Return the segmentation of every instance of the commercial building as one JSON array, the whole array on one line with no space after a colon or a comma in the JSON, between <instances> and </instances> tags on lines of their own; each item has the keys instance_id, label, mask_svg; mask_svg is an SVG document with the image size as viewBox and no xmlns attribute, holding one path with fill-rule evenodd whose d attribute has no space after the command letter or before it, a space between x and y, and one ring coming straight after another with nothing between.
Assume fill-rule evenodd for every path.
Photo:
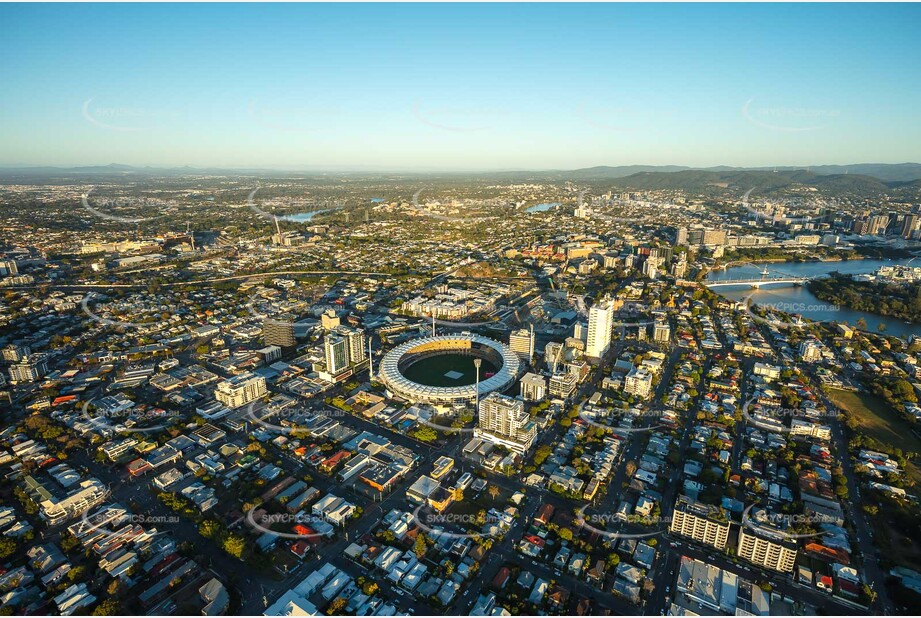
<instances>
[{"instance_id":1,"label":"commercial building","mask_svg":"<svg viewBox=\"0 0 921 618\"><path fill-rule=\"evenodd\" d=\"M723 230L716 230L700 228L694 228L689 231L687 236L688 244L693 245L722 246L726 244L727 233Z\"/></svg>"},{"instance_id":2,"label":"commercial building","mask_svg":"<svg viewBox=\"0 0 921 618\"><path fill-rule=\"evenodd\" d=\"M537 433L537 427L525 410L522 401L497 393L491 393L480 401L478 426L474 431L475 437L503 446L516 453L523 454L529 450L535 441Z\"/></svg>"},{"instance_id":3,"label":"commercial building","mask_svg":"<svg viewBox=\"0 0 921 618\"><path fill-rule=\"evenodd\" d=\"M782 572L792 572L794 567L797 554L797 546L795 542L785 538L780 534L759 527L743 525L740 530L737 556L760 566Z\"/></svg>"},{"instance_id":4,"label":"commercial building","mask_svg":"<svg viewBox=\"0 0 921 618\"><path fill-rule=\"evenodd\" d=\"M610 298L605 298L591 307L589 311L589 318L588 333L585 354L591 358L600 358L606 353L610 345L612 333L614 310L614 306Z\"/></svg>"},{"instance_id":5,"label":"commercial building","mask_svg":"<svg viewBox=\"0 0 921 618\"><path fill-rule=\"evenodd\" d=\"M682 535L703 544L710 545L718 549L724 549L727 543L730 525L728 521L720 515L719 509L693 500L681 494L676 502L670 527L670 532Z\"/></svg>"},{"instance_id":6,"label":"commercial building","mask_svg":"<svg viewBox=\"0 0 921 618\"><path fill-rule=\"evenodd\" d=\"M42 495L42 499L39 503L42 518L46 520L50 526L57 525L75 517L103 502L109 494L107 487L100 481L96 479L89 479L81 482L78 489L69 495L61 499L57 499L46 492Z\"/></svg>"},{"instance_id":7,"label":"commercial building","mask_svg":"<svg viewBox=\"0 0 921 618\"><path fill-rule=\"evenodd\" d=\"M221 382L216 386L215 396L218 401L231 408L236 408L247 404L258 399L267 393L265 378L251 373L245 373Z\"/></svg>"},{"instance_id":8,"label":"commercial building","mask_svg":"<svg viewBox=\"0 0 921 618\"><path fill-rule=\"evenodd\" d=\"M914 233L918 230L921 225L921 216L913 214L911 215L906 215L904 221L901 234L903 239L909 239L913 238Z\"/></svg>"}]
</instances>

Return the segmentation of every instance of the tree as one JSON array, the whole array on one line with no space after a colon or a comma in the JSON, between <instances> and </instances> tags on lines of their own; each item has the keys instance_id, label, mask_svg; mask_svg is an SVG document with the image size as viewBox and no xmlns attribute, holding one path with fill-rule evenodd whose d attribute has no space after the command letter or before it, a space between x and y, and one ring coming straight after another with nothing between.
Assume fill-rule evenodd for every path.
<instances>
[{"instance_id":1,"label":"tree","mask_svg":"<svg viewBox=\"0 0 921 618\"><path fill-rule=\"evenodd\" d=\"M119 603L117 600L109 598L104 600L96 607L92 613L93 616L113 616L122 614L121 608Z\"/></svg>"},{"instance_id":2,"label":"tree","mask_svg":"<svg viewBox=\"0 0 921 618\"><path fill-rule=\"evenodd\" d=\"M342 597L338 597L332 601L326 611L326 614L332 616L337 615L341 615L347 604L346 600Z\"/></svg>"},{"instance_id":3,"label":"tree","mask_svg":"<svg viewBox=\"0 0 921 618\"><path fill-rule=\"evenodd\" d=\"M571 541L573 538L573 534L571 529L565 527L558 529L558 534L561 539L565 541Z\"/></svg>"},{"instance_id":4,"label":"tree","mask_svg":"<svg viewBox=\"0 0 921 618\"><path fill-rule=\"evenodd\" d=\"M423 533L419 533L416 537L414 544L414 552L419 560L423 558L427 552L427 546L425 536Z\"/></svg>"},{"instance_id":5,"label":"tree","mask_svg":"<svg viewBox=\"0 0 921 618\"><path fill-rule=\"evenodd\" d=\"M379 587L377 583L373 581L365 581L362 585L362 591L365 595L370 596L374 595L379 589Z\"/></svg>"},{"instance_id":6,"label":"tree","mask_svg":"<svg viewBox=\"0 0 921 618\"><path fill-rule=\"evenodd\" d=\"M244 537L234 533L231 533L223 540L222 547L227 553L236 558L242 558L246 546Z\"/></svg>"},{"instance_id":7,"label":"tree","mask_svg":"<svg viewBox=\"0 0 921 618\"><path fill-rule=\"evenodd\" d=\"M424 426L415 430L411 435L418 440L424 442L431 442L436 440L438 436L437 431L430 427Z\"/></svg>"},{"instance_id":8,"label":"tree","mask_svg":"<svg viewBox=\"0 0 921 618\"><path fill-rule=\"evenodd\" d=\"M14 553L16 549L16 542L9 538L0 538L0 560L6 559Z\"/></svg>"},{"instance_id":9,"label":"tree","mask_svg":"<svg viewBox=\"0 0 921 618\"><path fill-rule=\"evenodd\" d=\"M199 533L204 537L210 539L215 538L221 533L221 527L219 523L211 519L203 520L199 527Z\"/></svg>"},{"instance_id":10,"label":"tree","mask_svg":"<svg viewBox=\"0 0 921 618\"><path fill-rule=\"evenodd\" d=\"M631 460L626 463L625 469L627 477L632 477L636 471L637 467L635 462Z\"/></svg>"},{"instance_id":11,"label":"tree","mask_svg":"<svg viewBox=\"0 0 921 618\"><path fill-rule=\"evenodd\" d=\"M495 485L491 485L488 490L489 495L491 496L494 501L498 496L500 492L499 488Z\"/></svg>"}]
</instances>

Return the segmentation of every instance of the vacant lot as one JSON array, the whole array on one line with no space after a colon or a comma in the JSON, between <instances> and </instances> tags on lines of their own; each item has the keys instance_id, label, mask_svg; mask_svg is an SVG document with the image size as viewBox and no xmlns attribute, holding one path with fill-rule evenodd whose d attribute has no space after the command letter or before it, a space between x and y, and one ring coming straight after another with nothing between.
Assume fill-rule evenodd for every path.
<instances>
[{"instance_id":1,"label":"vacant lot","mask_svg":"<svg viewBox=\"0 0 921 618\"><path fill-rule=\"evenodd\" d=\"M903 452L914 452L921 453L921 441L916 437L911 428L886 402L870 393L831 389L828 396L834 404L847 411L857 419L863 432L884 443L903 450ZM908 473L915 483L921 483L921 470L913 461L908 467Z\"/></svg>"}]
</instances>

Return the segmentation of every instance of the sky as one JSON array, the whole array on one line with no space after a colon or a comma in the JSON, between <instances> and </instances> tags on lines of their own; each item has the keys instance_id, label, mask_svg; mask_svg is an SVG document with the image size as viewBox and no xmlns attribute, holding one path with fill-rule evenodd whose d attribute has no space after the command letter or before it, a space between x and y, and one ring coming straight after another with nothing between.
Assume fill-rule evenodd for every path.
<instances>
[{"instance_id":1,"label":"sky","mask_svg":"<svg viewBox=\"0 0 921 618\"><path fill-rule=\"evenodd\" d=\"M641 4L361 4L33 5L0 4L0 165L132 165L375 171L571 169L601 165L771 166L921 161L921 6L848 4L692 5Z\"/></svg>"}]
</instances>

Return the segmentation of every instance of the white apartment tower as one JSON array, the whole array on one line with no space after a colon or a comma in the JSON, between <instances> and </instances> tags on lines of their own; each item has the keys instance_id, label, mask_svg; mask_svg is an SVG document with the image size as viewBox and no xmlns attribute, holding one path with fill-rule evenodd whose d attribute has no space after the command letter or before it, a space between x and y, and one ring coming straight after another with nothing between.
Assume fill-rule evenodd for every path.
<instances>
[{"instance_id":1,"label":"white apartment tower","mask_svg":"<svg viewBox=\"0 0 921 618\"><path fill-rule=\"evenodd\" d=\"M591 307L589 313L588 333L585 354L591 358L601 358L607 351L611 343L614 311L611 298L607 297Z\"/></svg>"},{"instance_id":2,"label":"white apartment tower","mask_svg":"<svg viewBox=\"0 0 921 618\"><path fill-rule=\"evenodd\" d=\"M474 432L476 437L501 445L516 453L523 454L529 450L536 438L537 430L536 424L532 421L529 414L524 411L523 401L494 392L480 400L478 425Z\"/></svg>"},{"instance_id":3,"label":"white apartment tower","mask_svg":"<svg viewBox=\"0 0 921 618\"><path fill-rule=\"evenodd\" d=\"M797 547L796 543L771 530L763 530L743 525L740 529L737 553L739 557L760 566L782 572L793 572L797 554Z\"/></svg>"},{"instance_id":4,"label":"white apartment tower","mask_svg":"<svg viewBox=\"0 0 921 618\"><path fill-rule=\"evenodd\" d=\"M674 509L670 526L670 532L691 538L697 542L712 546L718 549L724 549L727 545L730 523L719 515L719 509L706 504L694 501L684 495L680 495Z\"/></svg>"},{"instance_id":5,"label":"white apartment tower","mask_svg":"<svg viewBox=\"0 0 921 618\"><path fill-rule=\"evenodd\" d=\"M237 408L258 399L267 393L266 382L265 378L251 373L245 373L233 377L217 384L215 392L215 398L225 405L231 408Z\"/></svg>"},{"instance_id":6,"label":"white apartment tower","mask_svg":"<svg viewBox=\"0 0 921 618\"><path fill-rule=\"evenodd\" d=\"M541 401L547 396L547 381L545 377L539 374L533 373L526 373L520 380L521 393L522 397L525 401Z\"/></svg>"}]
</instances>

